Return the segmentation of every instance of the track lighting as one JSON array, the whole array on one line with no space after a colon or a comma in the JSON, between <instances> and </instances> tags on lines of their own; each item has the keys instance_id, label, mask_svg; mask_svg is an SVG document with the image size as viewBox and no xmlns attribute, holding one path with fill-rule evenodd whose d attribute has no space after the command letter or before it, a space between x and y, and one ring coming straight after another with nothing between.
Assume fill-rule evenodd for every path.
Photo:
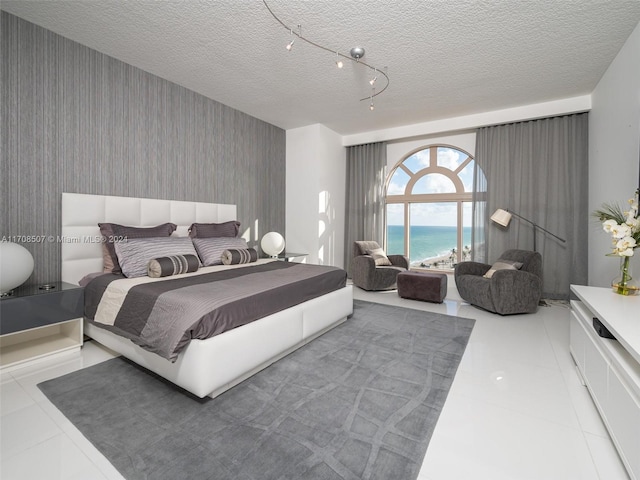
<instances>
[{"instance_id":1,"label":"track lighting","mask_svg":"<svg viewBox=\"0 0 640 480\"><path fill-rule=\"evenodd\" d=\"M298 26L298 32L293 32L293 29L284 23L271 9L265 0L263 0L264 5L276 21L283 27L290 32L291 40L286 46L287 51L291 51L295 40L295 36L308 44L320 49L336 55L335 63L338 69L342 69L344 66L343 58L349 60L356 64L360 65L373 71L373 75L369 81L371 88L375 85L380 74L386 80L386 84L376 92L374 87L370 96L359 99L360 101L369 100L369 106L370 110L375 110L373 98L382 93L389 87L390 81L387 72L387 67L382 71L373 66L361 60L364 56L365 52L364 48L358 46L350 49L350 56L340 54L337 50L328 48L302 36L300 23Z\"/></svg>"}]
</instances>

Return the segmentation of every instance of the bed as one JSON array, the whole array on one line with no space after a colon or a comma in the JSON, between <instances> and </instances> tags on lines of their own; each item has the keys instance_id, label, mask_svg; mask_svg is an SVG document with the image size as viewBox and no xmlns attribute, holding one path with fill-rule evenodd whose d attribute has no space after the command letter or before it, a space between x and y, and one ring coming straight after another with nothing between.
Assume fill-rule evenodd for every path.
<instances>
[{"instance_id":1,"label":"bed","mask_svg":"<svg viewBox=\"0 0 640 480\"><path fill-rule=\"evenodd\" d=\"M353 311L352 286L342 287L206 339L192 339L172 361L142 347L126 338L86 320L84 324L85 334L98 342L172 382L199 397L216 396L344 321ZM225 222L237 219L235 205L67 193L62 193L62 228L61 235L62 281L77 284L88 274L103 271L102 237L97 223L110 222L133 226L148 227L171 221L178 226L173 236L187 236L191 223ZM263 266L266 261L255 262Z\"/></svg>"}]
</instances>

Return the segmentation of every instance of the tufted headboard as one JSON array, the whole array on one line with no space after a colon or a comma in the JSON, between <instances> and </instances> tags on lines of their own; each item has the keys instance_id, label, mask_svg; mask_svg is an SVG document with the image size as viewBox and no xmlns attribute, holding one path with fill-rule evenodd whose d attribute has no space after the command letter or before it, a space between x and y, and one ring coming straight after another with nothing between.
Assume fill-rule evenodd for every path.
<instances>
[{"instance_id":1,"label":"tufted headboard","mask_svg":"<svg viewBox=\"0 0 640 480\"><path fill-rule=\"evenodd\" d=\"M149 227L168 222L174 222L178 227L173 235L186 236L190 225L195 222L204 223L219 223L236 219L236 205L112 196L107 196L71 193L62 193L62 225L60 242L61 246L61 280L68 283L77 284L81 278L90 273L103 271L102 240L98 223L108 222L140 227Z\"/></svg>"}]
</instances>

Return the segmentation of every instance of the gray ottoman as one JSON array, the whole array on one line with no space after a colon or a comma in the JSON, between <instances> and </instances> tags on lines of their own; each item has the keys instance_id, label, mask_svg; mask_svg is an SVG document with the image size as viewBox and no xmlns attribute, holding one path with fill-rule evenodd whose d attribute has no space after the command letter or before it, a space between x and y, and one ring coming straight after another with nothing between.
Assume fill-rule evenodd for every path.
<instances>
[{"instance_id":1,"label":"gray ottoman","mask_svg":"<svg viewBox=\"0 0 640 480\"><path fill-rule=\"evenodd\" d=\"M437 303L442 303L447 294L447 278L446 274L438 273L411 271L398 273L397 280L397 286L398 294L403 298L418 300Z\"/></svg>"}]
</instances>

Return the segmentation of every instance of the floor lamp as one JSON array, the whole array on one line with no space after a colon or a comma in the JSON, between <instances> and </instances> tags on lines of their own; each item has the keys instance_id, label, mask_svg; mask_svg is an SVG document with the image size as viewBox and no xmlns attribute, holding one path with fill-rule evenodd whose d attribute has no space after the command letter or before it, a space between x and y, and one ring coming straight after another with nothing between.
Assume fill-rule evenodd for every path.
<instances>
[{"instance_id":1,"label":"floor lamp","mask_svg":"<svg viewBox=\"0 0 640 480\"><path fill-rule=\"evenodd\" d=\"M526 222L530 223L533 227L533 247L534 251L537 251L536 242L536 238L537 234L536 230L539 229L552 236L564 243L567 241L542 227L538 225L532 221L525 218L515 213L508 210L501 209L497 209L494 214L489 218L494 222L506 228L509 224L513 215L517 217Z\"/></svg>"}]
</instances>

